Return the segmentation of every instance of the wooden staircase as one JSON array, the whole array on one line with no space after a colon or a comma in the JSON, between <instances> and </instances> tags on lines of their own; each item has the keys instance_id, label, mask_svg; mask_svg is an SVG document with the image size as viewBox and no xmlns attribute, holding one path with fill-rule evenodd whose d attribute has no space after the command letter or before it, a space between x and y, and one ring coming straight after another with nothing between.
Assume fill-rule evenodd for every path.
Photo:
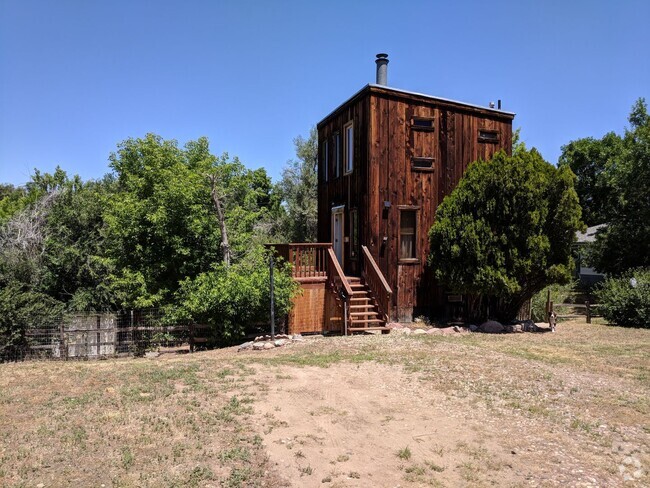
<instances>
[{"instance_id":1,"label":"wooden staircase","mask_svg":"<svg viewBox=\"0 0 650 488\"><path fill-rule=\"evenodd\" d=\"M345 276L352 290L352 295L350 298L350 323L347 332L380 331L389 331L383 316L381 316L377 302L370 289L361 277Z\"/></svg>"}]
</instances>

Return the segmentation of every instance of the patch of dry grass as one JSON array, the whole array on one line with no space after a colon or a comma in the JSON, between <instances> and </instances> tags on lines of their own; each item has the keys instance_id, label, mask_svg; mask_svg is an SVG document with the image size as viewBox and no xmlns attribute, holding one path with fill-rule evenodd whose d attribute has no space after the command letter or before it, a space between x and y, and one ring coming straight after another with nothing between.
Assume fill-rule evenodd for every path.
<instances>
[{"instance_id":1,"label":"patch of dry grass","mask_svg":"<svg viewBox=\"0 0 650 488\"><path fill-rule=\"evenodd\" d=\"M271 369L277 380L290 379L292 368L307 366L327 367L343 361L358 369L368 360L393 365L411 375L417 388L436 390L469 411L477 407L491 413L508 427L513 418L540 424L550 431L557 429L579 439L586 452L611 453L613 463L624 454L618 444L637 449L644 463L650 439L650 331L571 322L559 324L557 334L460 335L456 336L363 336L317 339L267 353L236 353L232 350L208 352L166 360L139 359L75 363L38 362L0 365L0 486L101 486L261 486L282 486L267 458L260 434L282 427L281 420L269 413L258 426L249 422L256 403L270 387L254 377L255 368ZM468 485L497 477L502 465L491 465L486 451L463 451L464 461L455 467ZM405 481L434 485L444 466L422 462L405 465ZM319 409L304 413L317 418L329 414L344 415L345 405L335 412ZM302 466L304 479L310 476L311 465Z\"/></svg>"},{"instance_id":2,"label":"patch of dry grass","mask_svg":"<svg viewBox=\"0 0 650 488\"><path fill-rule=\"evenodd\" d=\"M49 486L203 486L207 484L229 486L258 486L271 476L260 437L247 424L254 396L242 382L249 372L244 368L222 368L212 360L200 361L196 357L155 363L143 359L111 362L6 364L0 367L0 486L34 486L39 483Z\"/></svg>"}]
</instances>

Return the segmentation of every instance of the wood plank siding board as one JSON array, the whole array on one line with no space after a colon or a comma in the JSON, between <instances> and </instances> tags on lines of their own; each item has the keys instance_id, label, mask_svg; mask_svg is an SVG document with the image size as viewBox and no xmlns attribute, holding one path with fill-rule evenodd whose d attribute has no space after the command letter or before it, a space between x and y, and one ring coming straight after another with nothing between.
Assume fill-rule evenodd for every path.
<instances>
[{"instance_id":1,"label":"wood plank siding board","mask_svg":"<svg viewBox=\"0 0 650 488\"><path fill-rule=\"evenodd\" d=\"M376 85L367 85L327 116L317 125L319 137L318 238L320 242L331 242L331 207L344 205L344 235L349 242L344 242L344 268L346 273L360 275L360 260L350 258L350 210L356 208L358 217L358 247L365 244L393 290L390 316L404 320L419 313L429 313L433 307L440 310L443 293L436 285L426 263L428 252L428 231L433 223L438 205L455 187L469 164L476 159L487 159L500 149L511 152L513 114L454 101ZM416 259L406 262L399 262L399 246L400 206L417 206ZM335 147L332 137L338 131L343 139L343 127L351 120L354 125L354 167L350 174L334 177ZM329 140L329 174L327 183L322 177L322 145ZM478 130L497 131L498 141L480 142ZM426 158L432 164L424 171L413 167L413 158ZM420 120L419 127L413 128L413 120Z\"/></svg>"}]
</instances>

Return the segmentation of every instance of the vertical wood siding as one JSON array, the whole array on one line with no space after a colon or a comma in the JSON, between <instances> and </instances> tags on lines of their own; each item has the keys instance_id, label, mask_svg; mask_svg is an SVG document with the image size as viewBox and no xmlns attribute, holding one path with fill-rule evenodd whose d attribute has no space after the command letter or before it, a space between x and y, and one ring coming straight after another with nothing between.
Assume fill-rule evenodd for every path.
<instances>
[{"instance_id":1,"label":"vertical wood siding","mask_svg":"<svg viewBox=\"0 0 650 488\"><path fill-rule=\"evenodd\" d=\"M331 242L331 207L345 204L345 236L350 237L349 209L357 207L359 214L359 243L367 246L393 290L391 318L404 321L409 320L415 315L442 312L442 290L436 285L427 266L428 247L428 231L434 221L436 208L457 184L470 163L478 159L487 159L502 148L510 153L512 141L512 116L473 108L458 104L369 88L319 124L319 225L318 238L320 242ZM398 259L400 206L417 207L417 262L400 263ZM341 134L341 151L343 151L343 126L350 120L354 120L355 160L352 174L335 178L333 166L335 162L333 135L338 130ZM411 122L414 117L433 118L434 131L412 131ZM322 144L325 140L330 140L329 173L328 183L323 182ZM345 242L345 273L359 274L359 262L350 260L349 244ZM412 157L433 157L432 169L418 170L412 168ZM479 130L498 131L498 143L478 142ZM384 202L390 202L390 208L384 208Z\"/></svg>"}]
</instances>

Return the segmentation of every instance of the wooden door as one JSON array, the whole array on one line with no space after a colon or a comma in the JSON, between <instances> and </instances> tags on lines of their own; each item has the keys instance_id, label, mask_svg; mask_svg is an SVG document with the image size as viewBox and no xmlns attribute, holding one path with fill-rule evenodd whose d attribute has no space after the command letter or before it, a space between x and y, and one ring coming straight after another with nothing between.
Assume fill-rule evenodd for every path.
<instances>
[{"instance_id":1,"label":"wooden door","mask_svg":"<svg viewBox=\"0 0 650 488\"><path fill-rule=\"evenodd\" d=\"M342 269L344 269L344 254L343 250L344 232L344 206L332 208L332 239L333 249L336 256Z\"/></svg>"}]
</instances>

